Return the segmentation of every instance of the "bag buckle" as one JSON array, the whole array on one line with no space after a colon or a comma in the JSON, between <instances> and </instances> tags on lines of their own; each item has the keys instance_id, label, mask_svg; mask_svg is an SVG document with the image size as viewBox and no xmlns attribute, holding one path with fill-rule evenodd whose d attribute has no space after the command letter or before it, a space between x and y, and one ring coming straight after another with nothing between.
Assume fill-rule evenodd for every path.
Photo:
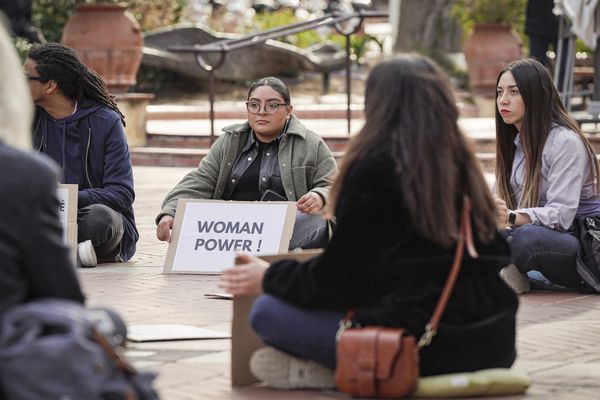
<instances>
[{"instance_id":1,"label":"bag buckle","mask_svg":"<svg viewBox=\"0 0 600 400\"><path fill-rule=\"evenodd\" d=\"M339 323L339 327L336 333L336 343L340 341L341 339L342 334L348 329L352 327L352 321L349 319L343 318L345 319L340 320Z\"/></svg>"},{"instance_id":2,"label":"bag buckle","mask_svg":"<svg viewBox=\"0 0 600 400\"><path fill-rule=\"evenodd\" d=\"M420 350L421 348L429 345L436 334L438 330L435 330L431 324L427 324L425 327L425 331L424 332L420 338L417 345Z\"/></svg>"}]
</instances>

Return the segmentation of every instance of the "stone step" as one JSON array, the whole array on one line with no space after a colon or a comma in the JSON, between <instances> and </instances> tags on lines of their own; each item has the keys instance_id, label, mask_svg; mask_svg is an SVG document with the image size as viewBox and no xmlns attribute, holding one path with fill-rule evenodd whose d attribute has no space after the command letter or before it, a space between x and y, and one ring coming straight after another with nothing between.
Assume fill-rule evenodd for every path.
<instances>
[{"instance_id":1,"label":"stone step","mask_svg":"<svg viewBox=\"0 0 600 400\"><path fill-rule=\"evenodd\" d=\"M160 110L154 110L154 118L149 120L146 125L147 137L147 147L131 147L133 165L147 165L193 167L197 166L201 158L207 154L210 143L210 121L205 119L161 119ZM489 172L493 170L493 164L495 156L495 120L491 118L460 118L459 125L472 142L472 148L483 165L484 171ZM321 134L332 151L336 154L336 158L341 159L352 135L347 134L347 120L338 118L332 119L322 119L316 118L303 118L302 122L310 129ZM223 118L215 120L215 132L219 135L223 127L244 120L244 116L236 114L234 119ZM596 152L600 154L600 134L586 133ZM351 122L351 132L357 132L362 126L363 120L354 118ZM186 112L186 106L173 106L169 108L179 108L178 115L182 116ZM223 112L222 117L228 115Z\"/></svg>"},{"instance_id":2,"label":"stone step","mask_svg":"<svg viewBox=\"0 0 600 400\"><path fill-rule=\"evenodd\" d=\"M347 106L345 94L344 96L336 96L332 99L308 99L296 98L293 103L294 111L299 118L320 119L329 119L346 118ZM155 104L146 106L146 119L151 120L178 119L208 119L210 111L208 101L197 104ZM214 111L216 119L246 119L246 108L245 101L217 101L214 106ZM477 106L467 102L459 96L457 106L462 117L478 117ZM357 103L354 97L350 107L354 118L364 118L363 103Z\"/></svg>"},{"instance_id":3,"label":"stone step","mask_svg":"<svg viewBox=\"0 0 600 400\"><path fill-rule=\"evenodd\" d=\"M153 166L176 167L188 167L192 168L197 166L202 158L208 154L208 149L191 149L151 147L135 147L131 149L132 164L136 166ZM495 153L491 152L480 152L475 155L480 162L485 173L493 173L495 164ZM333 151L334 156L339 164L342 160L344 153L343 151ZM596 156L600 159L600 155Z\"/></svg>"},{"instance_id":4,"label":"stone step","mask_svg":"<svg viewBox=\"0 0 600 400\"><path fill-rule=\"evenodd\" d=\"M132 147L130 149L132 164L135 166L153 166L176 167L193 167L197 166L201 159L208 154L208 149L175 148L157 147Z\"/></svg>"},{"instance_id":5,"label":"stone step","mask_svg":"<svg viewBox=\"0 0 600 400\"><path fill-rule=\"evenodd\" d=\"M131 149L131 160L134 166L169 167L187 167L192 168L197 167L200 162L208 153L208 149L186 149L155 147L135 147ZM478 153L477 157L482 164L483 170L488 173L494 170L495 153ZM334 151L333 154L339 165L344 155L344 151Z\"/></svg>"},{"instance_id":6,"label":"stone step","mask_svg":"<svg viewBox=\"0 0 600 400\"><path fill-rule=\"evenodd\" d=\"M176 120L148 120L146 125L147 137L147 146L156 147L174 147L207 148L209 144L210 121L197 119L180 119ZM303 124L313 131L322 135L333 151L344 151L349 139L347 121L343 119L302 119ZM461 118L459 123L464 132L478 145L476 151L481 152L493 151L495 137L494 128L495 120L488 118ZM214 124L215 135L220 135L222 130L226 126L243 121L243 119L217 119ZM352 119L351 124L351 132L358 132L364 123L362 119Z\"/></svg>"},{"instance_id":7,"label":"stone step","mask_svg":"<svg viewBox=\"0 0 600 400\"><path fill-rule=\"evenodd\" d=\"M148 135L147 147L165 148L208 149L210 146L210 137L207 135L202 136L198 135L173 135L152 134ZM323 136L324 140L332 152L341 151L345 151L351 138L350 136ZM481 138L471 138L475 152L495 152L495 140L491 138L479 137Z\"/></svg>"},{"instance_id":8,"label":"stone step","mask_svg":"<svg viewBox=\"0 0 600 400\"><path fill-rule=\"evenodd\" d=\"M133 147L130 149L132 162L133 166L151 166L174 167L196 167L199 163L208 153L208 149L175 148L157 147ZM343 151L331 152L339 163L344 154Z\"/></svg>"},{"instance_id":9,"label":"stone step","mask_svg":"<svg viewBox=\"0 0 600 400\"><path fill-rule=\"evenodd\" d=\"M204 136L209 136L211 129L211 125L210 120L204 119L179 119L175 120L149 120L146 124L146 131L147 135L152 135L156 134L167 135ZM309 129L319 134L329 136L347 136L348 132L347 119L301 119L302 123ZM215 135L220 135L224 127L231 125L240 123L245 120L242 118L238 119L218 119L214 121L214 129ZM351 132L358 132L365 122L361 119L351 119Z\"/></svg>"},{"instance_id":10,"label":"stone step","mask_svg":"<svg viewBox=\"0 0 600 400\"><path fill-rule=\"evenodd\" d=\"M210 131L210 120L207 118L166 118L164 119L147 119L146 126L147 133L177 134L208 134ZM303 124L309 129L321 134L325 132L331 135L347 135L347 121L345 115L334 118L309 118L299 117ZM464 131L470 135L495 135L495 120L492 118L459 118L459 124ZM214 122L215 133L219 134L223 128L229 125L239 123L245 120L245 115L239 117L221 118L217 117ZM364 119L354 115L351 121L351 132L357 132L363 125Z\"/></svg>"},{"instance_id":11,"label":"stone step","mask_svg":"<svg viewBox=\"0 0 600 400\"><path fill-rule=\"evenodd\" d=\"M167 167L197 167L200 162L208 153L208 149L182 149L158 147L135 147L131 149L131 160L133 165L140 166ZM492 172L494 167L495 154L491 153L478 153L477 157L481 162L485 172ZM341 162L344 155L344 151L333 151L333 155L338 163Z\"/></svg>"},{"instance_id":12,"label":"stone step","mask_svg":"<svg viewBox=\"0 0 600 400\"><path fill-rule=\"evenodd\" d=\"M169 148L208 149L210 146L210 135L187 135L165 134L149 134L147 137L147 147ZM345 151L350 140L350 136L346 135L342 136L323 136L323 138L332 152L341 151Z\"/></svg>"},{"instance_id":13,"label":"stone step","mask_svg":"<svg viewBox=\"0 0 600 400\"><path fill-rule=\"evenodd\" d=\"M208 106L204 105L150 105L146 107L146 117L147 121L154 120L208 120L210 111ZM347 104L299 104L294 106L294 114L301 119L345 119L347 114ZM247 117L245 102L221 102L215 105L214 111L216 120L225 119L243 120ZM364 119L363 104L351 104L351 108L352 118Z\"/></svg>"},{"instance_id":14,"label":"stone step","mask_svg":"<svg viewBox=\"0 0 600 400\"><path fill-rule=\"evenodd\" d=\"M175 148L157 147L133 147L131 150L132 165L139 166L185 167L197 167L202 158L208 154L208 149ZM495 153L478 153L477 158L481 161L484 172L493 172L493 169L495 157ZM342 160L344 153L343 151L331 151L339 164Z\"/></svg>"}]
</instances>

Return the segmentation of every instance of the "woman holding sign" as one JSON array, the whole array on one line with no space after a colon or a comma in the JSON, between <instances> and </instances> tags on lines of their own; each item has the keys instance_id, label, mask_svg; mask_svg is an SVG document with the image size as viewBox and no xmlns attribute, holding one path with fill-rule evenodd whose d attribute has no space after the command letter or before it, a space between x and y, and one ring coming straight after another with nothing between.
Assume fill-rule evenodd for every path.
<instances>
[{"instance_id":1,"label":"woman holding sign","mask_svg":"<svg viewBox=\"0 0 600 400\"><path fill-rule=\"evenodd\" d=\"M422 376L511 366L515 358L515 315L519 301L497 272L510 261L508 244L497 231L495 206L479 165L457 125L458 112L448 79L435 63L422 55L403 55L378 64L370 73L365 92L365 125L351 143L338 178L334 184L329 204L337 219L337 228L324 254L307 262L284 260L270 265L246 254L238 257L239 265L223 272L221 286L234 295L265 293L254 303L250 318L253 327L266 344L273 347L257 351L250 362L253 373L272 386L283 388L322 388L334 386L332 371L336 365L336 333L339 321L348 310L356 310L352 321L356 326L378 325L407 328L418 338L422 334L445 283L453 260L464 196L472 201L471 221L478 258L464 257L460 273L437 335L430 346L420 351Z\"/></svg>"},{"instance_id":2,"label":"woman holding sign","mask_svg":"<svg viewBox=\"0 0 600 400\"><path fill-rule=\"evenodd\" d=\"M156 219L158 240L170 241L178 198L250 201L266 200L296 201L298 212L289 248L322 248L328 243L328 224L320 213L327 201L332 174L337 169L334 157L321 137L309 130L293 115L289 88L280 80L271 76L256 80L250 87L246 104L248 122L227 126L211 148L207 156L202 159L198 168L185 176L171 191L164 200L161 212Z\"/></svg>"}]
</instances>

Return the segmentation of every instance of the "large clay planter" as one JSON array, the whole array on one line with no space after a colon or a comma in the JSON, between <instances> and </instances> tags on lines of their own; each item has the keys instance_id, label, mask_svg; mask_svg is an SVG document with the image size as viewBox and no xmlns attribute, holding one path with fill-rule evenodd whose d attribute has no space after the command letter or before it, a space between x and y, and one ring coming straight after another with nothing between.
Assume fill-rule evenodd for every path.
<instances>
[{"instance_id":1,"label":"large clay planter","mask_svg":"<svg viewBox=\"0 0 600 400\"><path fill-rule=\"evenodd\" d=\"M522 57L521 44L519 40L516 36L512 34L510 25L500 24L481 24L475 26L473 33L464 43L463 50L468 68L469 78L472 91L476 95L494 97L495 93L496 79L501 70L509 63Z\"/></svg>"},{"instance_id":2,"label":"large clay planter","mask_svg":"<svg viewBox=\"0 0 600 400\"><path fill-rule=\"evenodd\" d=\"M140 26L131 14L127 12L125 6L117 4L84 4L78 6L75 12L64 27L61 42L74 49L83 62L102 76L112 93L121 93L126 92L128 88L136 83L136 74L141 64L143 40Z\"/></svg>"}]
</instances>

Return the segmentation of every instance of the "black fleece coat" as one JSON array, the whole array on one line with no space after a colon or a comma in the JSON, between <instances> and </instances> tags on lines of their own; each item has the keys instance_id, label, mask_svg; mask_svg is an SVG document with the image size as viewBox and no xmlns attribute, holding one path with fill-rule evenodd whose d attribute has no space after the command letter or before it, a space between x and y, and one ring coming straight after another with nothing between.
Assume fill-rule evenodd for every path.
<instances>
[{"instance_id":1,"label":"black fleece coat","mask_svg":"<svg viewBox=\"0 0 600 400\"><path fill-rule=\"evenodd\" d=\"M551 12L554 7L554 0L529 0L527 6L526 12L525 33L529 36L541 37L556 40L559 32L559 18Z\"/></svg>"},{"instance_id":2,"label":"black fleece coat","mask_svg":"<svg viewBox=\"0 0 600 400\"><path fill-rule=\"evenodd\" d=\"M68 247L64 244L58 215L57 180L57 169L52 161L44 156L34 156L14 149L0 143L0 169L4 171L0 180L0 189L3 214L0 218L0 317L10 306L30 300L45 297L60 298L83 302L84 298L80 288Z\"/></svg>"},{"instance_id":3,"label":"black fleece coat","mask_svg":"<svg viewBox=\"0 0 600 400\"><path fill-rule=\"evenodd\" d=\"M419 338L430 318L452 264L454 248L443 248L418 234L409 220L409 213L419 213L419 210L409 210L404 207L392 160L384 151L376 151L357 162L348 172L341 191L336 211L337 228L328 247L322 256L305 263L287 260L274 263L266 272L263 285L264 292L301 307L312 309L356 310L355 322L362 325L381 325L407 328ZM489 244L475 243L480 256L472 260L466 253L461 271L438 332L431 345L421 350L421 376L511 366L515 358L515 317L518 305L517 297L498 275L498 270L510 262L509 248L505 240L499 235Z\"/></svg>"}]
</instances>

